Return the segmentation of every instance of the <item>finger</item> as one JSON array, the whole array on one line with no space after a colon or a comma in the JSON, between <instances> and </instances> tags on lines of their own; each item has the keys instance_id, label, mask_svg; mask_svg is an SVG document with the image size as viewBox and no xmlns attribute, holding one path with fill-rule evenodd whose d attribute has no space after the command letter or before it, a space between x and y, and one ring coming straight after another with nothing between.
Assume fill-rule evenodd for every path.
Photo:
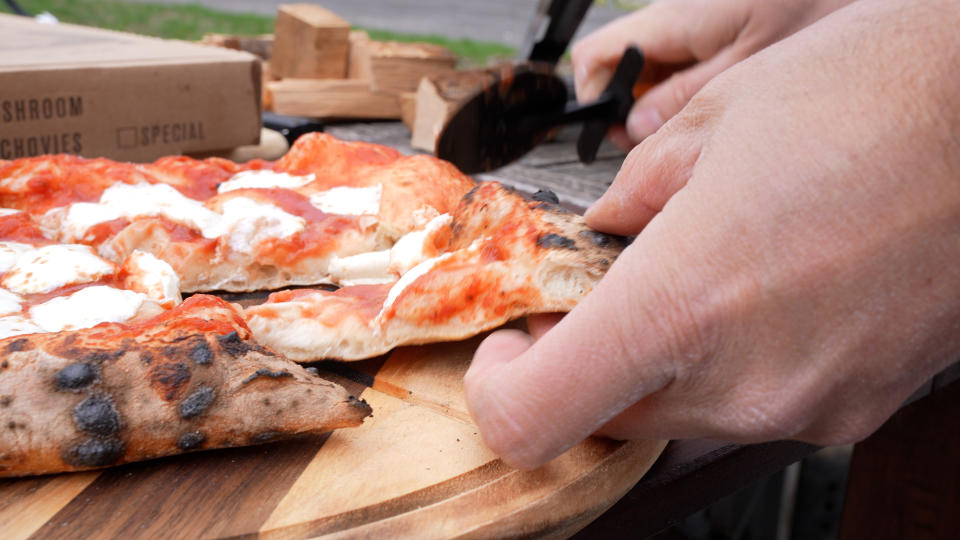
<instances>
[{"instance_id":1,"label":"finger","mask_svg":"<svg viewBox=\"0 0 960 540\"><path fill-rule=\"evenodd\" d=\"M531 315L527 319L527 325L528 331L534 340L538 340L562 319L565 313L547 313Z\"/></svg>"},{"instance_id":2,"label":"finger","mask_svg":"<svg viewBox=\"0 0 960 540\"><path fill-rule=\"evenodd\" d=\"M480 376L482 371L496 368L501 364L508 363L527 349L533 344L534 340L531 336L519 330L509 329L494 331L484 339L478 347L475 356L485 359L481 362L472 364L470 369Z\"/></svg>"},{"instance_id":3,"label":"finger","mask_svg":"<svg viewBox=\"0 0 960 540\"><path fill-rule=\"evenodd\" d=\"M661 211L671 197L686 184L690 177L702 147L703 132L686 129L684 122L679 122L645 140L631 151L625 159L611 186L586 212L585 217L588 225L595 229L615 234L628 235L638 234L655 215Z\"/></svg>"},{"instance_id":4,"label":"finger","mask_svg":"<svg viewBox=\"0 0 960 540\"><path fill-rule=\"evenodd\" d=\"M635 145L627 135L625 127L617 125L610 128L607 135L608 140L615 146L625 152L629 152Z\"/></svg>"},{"instance_id":5,"label":"finger","mask_svg":"<svg viewBox=\"0 0 960 540\"><path fill-rule=\"evenodd\" d=\"M593 432L631 404L668 384L673 379L672 351L678 349L672 323L674 307L684 303L665 301L669 297L659 285L667 282L658 272L649 248L635 242L621 256L598 286L572 311L538 341L515 357L505 360L493 346L478 350L463 383L467 403L486 443L509 465L531 469L555 457ZM648 288L624 286L638 281L651 284Z\"/></svg>"},{"instance_id":6,"label":"finger","mask_svg":"<svg viewBox=\"0 0 960 540\"><path fill-rule=\"evenodd\" d=\"M648 90L633 106L626 122L626 130L630 140L636 144L657 131L666 121L680 112L690 101L694 95L718 74L744 58L739 48L727 47L708 60L699 63L683 71L679 71L666 80Z\"/></svg>"},{"instance_id":7,"label":"finger","mask_svg":"<svg viewBox=\"0 0 960 540\"><path fill-rule=\"evenodd\" d=\"M633 45L640 46L649 65L644 69L644 76L662 70L659 66L665 64L684 64L712 57L718 51L734 41L740 28L745 24L746 6L726 5L721 9L712 9L712 3L701 0L676 0L671 2L659 2L617 19L578 41L572 49L571 56L574 68L576 94L580 101L589 101L599 96L612 76L614 69L627 47Z\"/></svg>"}]
</instances>

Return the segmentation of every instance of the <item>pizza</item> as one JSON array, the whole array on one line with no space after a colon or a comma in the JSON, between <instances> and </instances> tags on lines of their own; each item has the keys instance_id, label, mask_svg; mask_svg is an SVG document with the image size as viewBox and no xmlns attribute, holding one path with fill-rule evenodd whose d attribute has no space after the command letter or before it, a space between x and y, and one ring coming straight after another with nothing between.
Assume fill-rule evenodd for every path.
<instances>
[{"instance_id":1,"label":"pizza","mask_svg":"<svg viewBox=\"0 0 960 540\"><path fill-rule=\"evenodd\" d=\"M184 157L163 158L152 164L115 163L104 159L87 160L73 156L44 156L0 163L0 207L26 211L57 242L86 244L111 261L122 261L136 249L150 253L170 264L181 280L181 291L248 291L330 282L326 270L332 259L384 248L442 213L448 213L474 183L449 163L425 156L403 156L388 147L363 143L346 143L318 133L299 139L287 155L274 164L257 160L241 165L217 158L199 161Z\"/></svg>"},{"instance_id":2,"label":"pizza","mask_svg":"<svg viewBox=\"0 0 960 540\"><path fill-rule=\"evenodd\" d=\"M0 365L0 412L4 424L0 430L0 476L16 476L96 468L191 451L254 444L358 425L371 413L369 405L348 394L345 389L323 379L253 341L240 313L225 301L211 295L194 295L179 306L151 317L124 323L104 323L86 329L28 334L3 341Z\"/></svg>"},{"instance_id":3,"label":"pizza","mask_svg":"<svg viewBox=\"0 0 960 540\"><path fill-rule=\"evenodd\" d=\"M552 194L543 193L531 201L495 182L482 183L466 195L452 216L416 239L429 247L416 252L429 254L415 265L410 265L398 243L392 250L351 257L360 260L354 282L335 291L300 289L272 293L265 303L245 309L245 318L259 341L296 360L306 361L324 358L355 360L380 355L398 346L464 339L528 314L569 311L601 278L624 246L624 239L590 230L580 217L561 208ZM378 263L368 262L378 256Z\"/></svg>"},{"instance_id":4,"label":"pizza","mask_svg":"<svg viewBox=\"0 0 960 540\"><path fill-rule=\"evenodd\" d=\"M560 207L554 194L542 192L529 199L495 182L477 184L448 163L426 155L404 156L387 147L313 134L300 137L287 155L274 162L168 157L145 165L59 155L0 162L0 414L9 428L0 437L0 477L100 467L188 451L249 444L361 424L370 407L295 363L324 359L355 360L377 356L402 345L463 339L527 314L570 310L596 284L624 246L623 239L589 230L580 217ZM264 303L243 307L207 293L273 291Z\"/></svg>"}]
</instances>

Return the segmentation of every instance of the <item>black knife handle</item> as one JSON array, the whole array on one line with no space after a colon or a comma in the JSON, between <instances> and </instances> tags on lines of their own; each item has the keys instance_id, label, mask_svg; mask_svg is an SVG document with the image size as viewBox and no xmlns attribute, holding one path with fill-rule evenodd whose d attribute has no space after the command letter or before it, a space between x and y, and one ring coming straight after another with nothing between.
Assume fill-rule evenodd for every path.
<instances>
[{"instance_id":1,"label":"black knife handle","mask_svg":"<svg viewBox=\"0 0 960 540\"><path fill-rule=\"evenodd\" d=\"M527 38L535 41L529 51L522 50L520 54L520 60L534 62L544 62L555 66L566 50L594 0L549 0L549 4L544 10L543 6L548 0L542 0L528 32L536 34L542 32L542 36L531 35ZM542 23L542 17L549 17L549 22L544 30L539 24Z\"/></svg>"},{"instance_id":2,"label":"black knife handle","mask_svg":"<svg viewBox=\"0 0 960 540\"><path fill-rule=\"evenodd\" d=\"M606 88L597 101L611 103L605 110L606 114L585 123L578 139L577 150L580 161L587 164L592 163L607 132L612 125L624 123L635 100L633 93L633 89L642 71L644 64L644 57L639 48L632 46L626 50L617 67L613 77Z\"/></svg>"}]
</instances>

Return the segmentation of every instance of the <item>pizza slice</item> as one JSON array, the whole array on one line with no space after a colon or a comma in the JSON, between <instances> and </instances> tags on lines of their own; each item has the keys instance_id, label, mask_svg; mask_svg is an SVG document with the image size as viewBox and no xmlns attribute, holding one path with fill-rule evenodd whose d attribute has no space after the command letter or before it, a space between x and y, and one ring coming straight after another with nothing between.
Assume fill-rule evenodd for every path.
<instances>
[{"instance_id":1,"label":"pizza slice","mask_svg":"<svg viewBox=\"0 0 960 540\"><path fill-rule=\"evenodd\" d=\"M179 279L168 264L146 252L134 251L120 265L98 256L90 246L78 244L58 244L47 238L25 213L3 208L0 212L0 339L21 334L79 329L94 326L102 322L125 322L149 318L180 303Z\"/></svg>"},{"instance_id":2,"label":"pizza slice","mask_svg":"<svg viewBox=\"0 0 960 540\"><path fill-rule=\"evenodd\" d=\"M137 322L101 324L87 329L30 334L0 340L0 414L0 476L17 476L96 468L198 450L254 444L357 425L370 413L370 407L337 385L324 380L254 342L237 309L212 295L195 295L173 309Z\"/></svg>"},{"instance_id":3,"label":"pizza slice","mask_svg":"<svg viewBox=\"0 0 960 540\"><path fill-rule=\"evenodd\" d=\"M243 314L257 340L295 360L306 361L328 358L354 360L375 356L401 345L463 339L522 316L536 313L569 311L588 293L611 265L625 245L625 240L588 229L582 218L559 207L553 194L543 192L530 201L492 181L469 191L451 217L421 237L420 260L411 266L395 248L381 253L379 263L369 263L370 253L360 261L344 260L340 262L359 283L332 291L304 289L272 293L264 304L248 307Z\"/></svg>"},{"instance_id":4,"label":"pizza slice","mask_svg":"<svg viewBox=\"0 0 960 540\"><path fill-rule=\"evenodd\" d=\"M92 245L102 257L119 263L136 250L148 252L169 263L180 278L183 292L222 290L247 291L332 282L328 266L333 259L388 248L404 235L425 226L434 217L452 211L462 195L473 187L473 182L450 164L428 156L405 156L380 145L340 141L324 134L312 134L300 137L288 154L274 164L256 160L242 165L220 159L194 160L184 157L163 158L151 164L117 163L102 159L88 160L67 156L47 156L0 163L0 204L26 211L58 242Z\"/></svg>"}]
</instances>

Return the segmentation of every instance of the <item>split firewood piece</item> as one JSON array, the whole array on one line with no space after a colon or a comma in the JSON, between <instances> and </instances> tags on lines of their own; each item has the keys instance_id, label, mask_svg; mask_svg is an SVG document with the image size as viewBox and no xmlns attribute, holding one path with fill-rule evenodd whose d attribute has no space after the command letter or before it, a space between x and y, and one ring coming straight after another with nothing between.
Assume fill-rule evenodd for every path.
<instances>
[{"instance_id":1,"label":"split firewood piece","mask_svg":"<svg viewBox=\"0 0 960 540\"><path fill-rule=\"evenodd\" d=\"M358 79L369 81L371 76L370 71L370 46L371 40L367 32L360 30L352 30L349 34L349 51L347 77L351 79Z\"/></svg>"},{"instance_id":2,"label":"split firewood piece","mask_svg":"<svg viewBox=\"0 0 960 540\"><path fill-rule=\"evenodd\" d=\"M225 48L244 51L253 54L262 60L270 60L274 41L274 35L268 34L251 36L233 35L213 33L208 33L203 36L201 43Z\"/></svg>"},{"instance_id":3,"label":"split firewood piece","mask_svg":"<svg viewBox=\"0 0 960 540\"><path fill-rule=\"evenodd\" d=\"M416 91L421 79L426 76L442 75L453 71L456 64L456 56L446 48L435 44L370 41L365 45L367 51L369 66L369 78L372 90L394 93L411 92Z\"/></svg>"},{"instance_id":4,"label":"split firewood piece","mask_svg":"<svg viewBox=\"0 0 960 540\"><path fill-rule=\"evenodd\" d=\"M500 69L496 67L484 69L456 71L440 75L426 77L421 80L417 89L415 116L413 123L411 144L414 148L435 153L437 140L446 123L461 105L487 84L495 80Z\"/></svg>"},{"instance_id":5,"label":"split firewood piece","mask_svg":"<svg viewBox=\"0 0 960 540\"><path fill-rule=\"evenodd\" d=\"M293 4L279 6L275 26L275 37L271 61L271 69L274 75L280 78L326 78L341 79L346 77L349 47L350 26L348 22L330 11L314 4Z\"/></svg>"},{"instance_id":6,"label":"split firewood piece","mask_svg":"<svg viewBox=\"0 0 960 540\"><path fill-rule=\"evenodd\" d=\"M267 98L272 105L272 110L279 114L320 118L399 119L401 113L397 95L371 91L368 81L357 79L284 79L267 83Z\"/></svg>"},{"instance_id":7,"label":"split firewood piece","mask_svg":"<svg viewBox=\"0 0 960 540\"><path fill-rule=\"evenodd\" d=\"M417 96L417 92L402 92L398 97L401 114L401 120L412 132L416 117Z\"/></svg>"}]
</instances>

